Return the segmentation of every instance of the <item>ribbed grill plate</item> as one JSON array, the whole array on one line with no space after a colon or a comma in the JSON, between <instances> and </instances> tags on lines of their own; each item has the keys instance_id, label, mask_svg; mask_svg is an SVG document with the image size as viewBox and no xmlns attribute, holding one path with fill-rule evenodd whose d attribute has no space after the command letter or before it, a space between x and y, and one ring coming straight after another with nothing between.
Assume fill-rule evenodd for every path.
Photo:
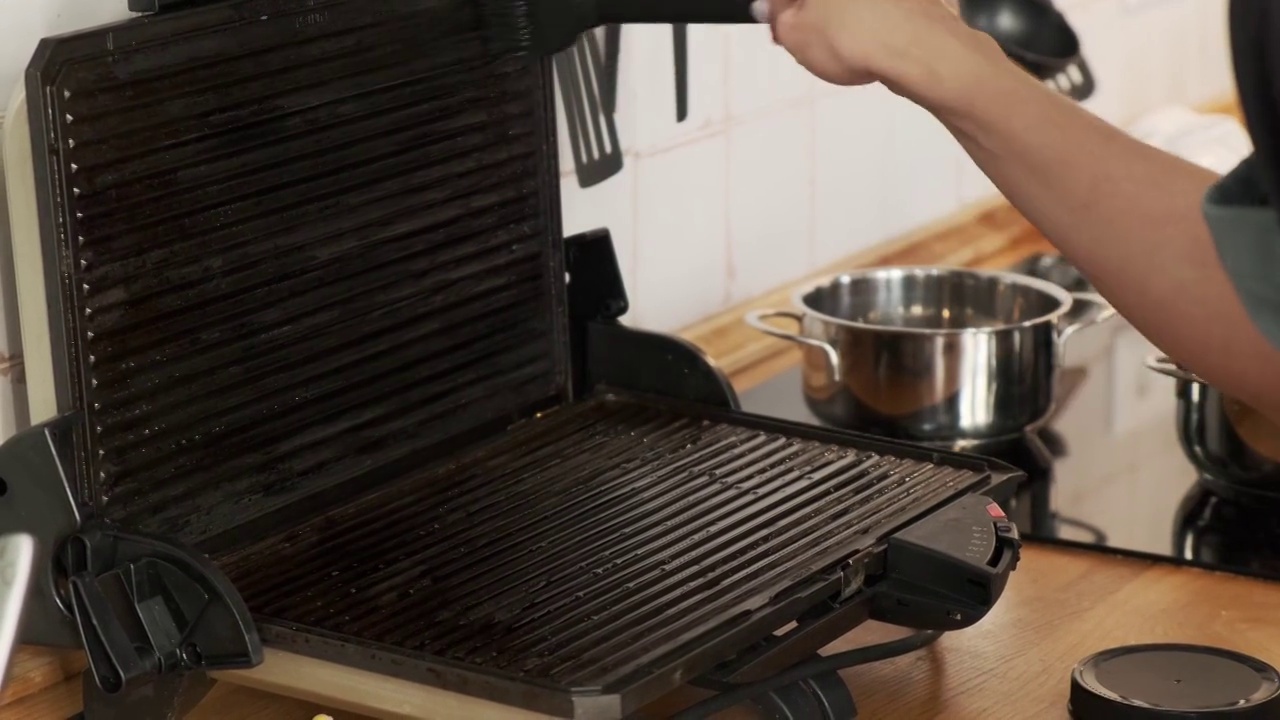
<instances>
[{"instance_id":1,"label":"ribbed grill plate","mask_svg":"<svg viewBox=\"0 0 1280 720\"><path fill-rule=\"evenodd\" d=\"M989 477L984 471L937 466L701 419L623 400L599 399L560 409L514 427L503 439L437 469L423 470L405 481L220 561L255 613L265 618L571 689L605 687L644 668L742 613L757 610L779 593L881 541L887 534Z\"/></svg>"},{"instance_id":2,"label":"ribbed grill plate","mask_svg":"<svg viewBox=\"0 0 1280 720\"><path fill-rule=\"evenodd\" d=\"M29 79L41 167L54 203L45 214L46 242L58 244L50 259L56 345L64 347L60 406L85 411L78 468L85 501L122 525L195 542L351 480L368 485L394 475L388 468L455 450L460 437L558 402L567 383L560 307L563 282L545 67L486 56L474 11L466 2L271 1L230 4L149 18L46 42Z\"/></svg>"}]
</instances>

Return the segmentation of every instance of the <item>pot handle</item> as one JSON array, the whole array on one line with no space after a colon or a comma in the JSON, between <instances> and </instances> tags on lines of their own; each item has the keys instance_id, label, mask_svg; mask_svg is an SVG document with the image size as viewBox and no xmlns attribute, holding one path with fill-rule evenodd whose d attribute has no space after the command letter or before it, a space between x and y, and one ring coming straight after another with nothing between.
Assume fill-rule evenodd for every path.
<instances>
[{"instance_id":1,"label":"pot handle","mask_svg":"<svg viewBox=\"0 0 1280 720\"><path fill-rule=\"evenodd\" d=\"M1071 336L1080 331L1090 327L1104 323L1115 318L1118 314L1114 307L1096 292L1071 292L1073 302L1094 306L1092 311L1060 328L1057 335L1059 343L1063 343Z\"/></svg>"},{"instance_id":2,"label":"pot handle","mask_svg":"<svg viewBox=\"0 0 1280 720\"><path fill-rule=\"evenodd\" d=\"M841 368L837 351L829 344L823 341L778 329L764 321L774 318L783 318L795 321L799 325L803 320L803 316L799 313L793 311L779 310L754 310L747 313L744 318L745 322L758 331L773 337L786 340L817 349L822 351L828 363L833 382L838 383L842 382Z\"/></svg>"},{"instance_id":3,"label":"pot handle","mask_svg":"<svg viewBox=\"0 0 1280 720\"><path fill-rule=\"evenodd\" d=\"M1153 355L1146 360L1144 364L1150 370L1174 379L1187 382L1205 384L1203 380L1197 375L1177 365L1166 356Z\"/></svg>"}]
</instances>

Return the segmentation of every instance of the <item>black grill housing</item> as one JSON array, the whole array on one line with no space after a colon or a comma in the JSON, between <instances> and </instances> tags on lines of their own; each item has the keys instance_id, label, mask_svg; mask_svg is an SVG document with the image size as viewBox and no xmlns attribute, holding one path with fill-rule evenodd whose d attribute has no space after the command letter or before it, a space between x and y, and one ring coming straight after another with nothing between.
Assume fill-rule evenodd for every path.
<instances>
[{"instance_id":1,"label":"black grill housing","mask_svg":"<svg viewBox=\"0 0 1280 720\"><path fill-rule=\"evenodd\" d=\"M744 416L724 378L700 354L673 338L626 329L615 321L627 306L607 236L561 239L549 62L490 55L475 7L461 0L242 0L153 16L42 42L27 76L60 418L56 447L83 526L164 538L212 557L253 613L263 640L291 650L554 714L618 718L848 592L849 569L872 567L888 536L965 494L988 491L1015 474L977 459ZM860 620L818 623L837 635ZM48 621L43 637L65 636L67 628Z\"/></svg>"}]
</instances>

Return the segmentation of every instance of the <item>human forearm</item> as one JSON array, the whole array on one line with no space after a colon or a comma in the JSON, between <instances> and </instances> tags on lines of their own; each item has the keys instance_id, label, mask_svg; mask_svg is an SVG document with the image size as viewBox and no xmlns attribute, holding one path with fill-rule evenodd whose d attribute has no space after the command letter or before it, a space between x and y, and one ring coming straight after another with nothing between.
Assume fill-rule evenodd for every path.
<instances>
[{"instance_id":1,"label":"human forearm","mask_svg":"<svg viewBox=\"0 0 1280 720\"><path fill-rule=\"evenodd\" d=\"M1218 175L1137 141L1045 87L1003 59L984 57L985 71L965 70L948 83L934 83L913 98L935 113L1012 203L1093 281L1100 291L1145 335L1169 354L1230 394L1255 400L1267 414L1280 418L1280 355L1254 327L1222 266L1201 210L1204 193Z\"/></svg>"},{"instance_id":2,"label":"human forearm","mask_svg":"<svg viewBox=\"0 0 1280 720\"><path fill-rule=\"evenodd\" d=\"M767 0L775 38L802 65L827 82L850 86L878 82L929 109L946 125L1009 199L1069 257L1136 327L1167 353L1228 393L1240 397L1280 422L1280 353L1266 341L1243 306L1202 215L1203 195L1216 178L1214 174L1140 143L1042 85L1009 62L991 39L967 26L946 3L935 0ZM1265 269L1249 276L1251 308L1269 323L1273 296ZM1237 277L1250 257L1239 244L1230 246ZM1253 234L1264 239L1273 228L1259 220ZM1273 262L1273 248L1263 243L1262 262Z\"/></svg>"}]
</instances>

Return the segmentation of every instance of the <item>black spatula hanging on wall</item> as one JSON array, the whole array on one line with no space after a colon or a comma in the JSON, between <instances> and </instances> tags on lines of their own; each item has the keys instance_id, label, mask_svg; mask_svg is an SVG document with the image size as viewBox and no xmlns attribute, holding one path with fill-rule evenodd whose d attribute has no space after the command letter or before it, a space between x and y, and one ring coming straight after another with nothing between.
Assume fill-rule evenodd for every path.
<instances>
[{"instance_id":1,"label":"black spatula hanging on wall","mask_svg":"<svg viewBox=\"0 0 1280 720\"><path fill-rule=\"evenodd\" d=\"M676 108L677 122L683 122L688 116L688 24L674 24L673 29L674 63L676 90Z\"/></svg>"},{"instance_id":2,"label":"black spatula hanging on wall","mask_svg":"<svg viewBox=\"0 0 1280 720\"><path fill-rule=\"evenodd\" d=\"M621 31L621 25L612 24L605 27L604 54L604 63L601 93L606 112L611 115L616 115L616 107Z\"/></svg>"},{"instance_id":3,"label":"black spatula hanging on wall","mask_svg":"<svg viewBox=\"0 0 1280 720\"><path fill-rule=\"evenodd\" d=\"M570 48L557 54L553 61L561 94L579 187L587 188L603 182L621 171L623 163L613 109L616 102L616 55L612 57L615 64L612 78L605 70L606 60L594 33L589 31L580 36Z\"/></svg>"}]
</instances>

